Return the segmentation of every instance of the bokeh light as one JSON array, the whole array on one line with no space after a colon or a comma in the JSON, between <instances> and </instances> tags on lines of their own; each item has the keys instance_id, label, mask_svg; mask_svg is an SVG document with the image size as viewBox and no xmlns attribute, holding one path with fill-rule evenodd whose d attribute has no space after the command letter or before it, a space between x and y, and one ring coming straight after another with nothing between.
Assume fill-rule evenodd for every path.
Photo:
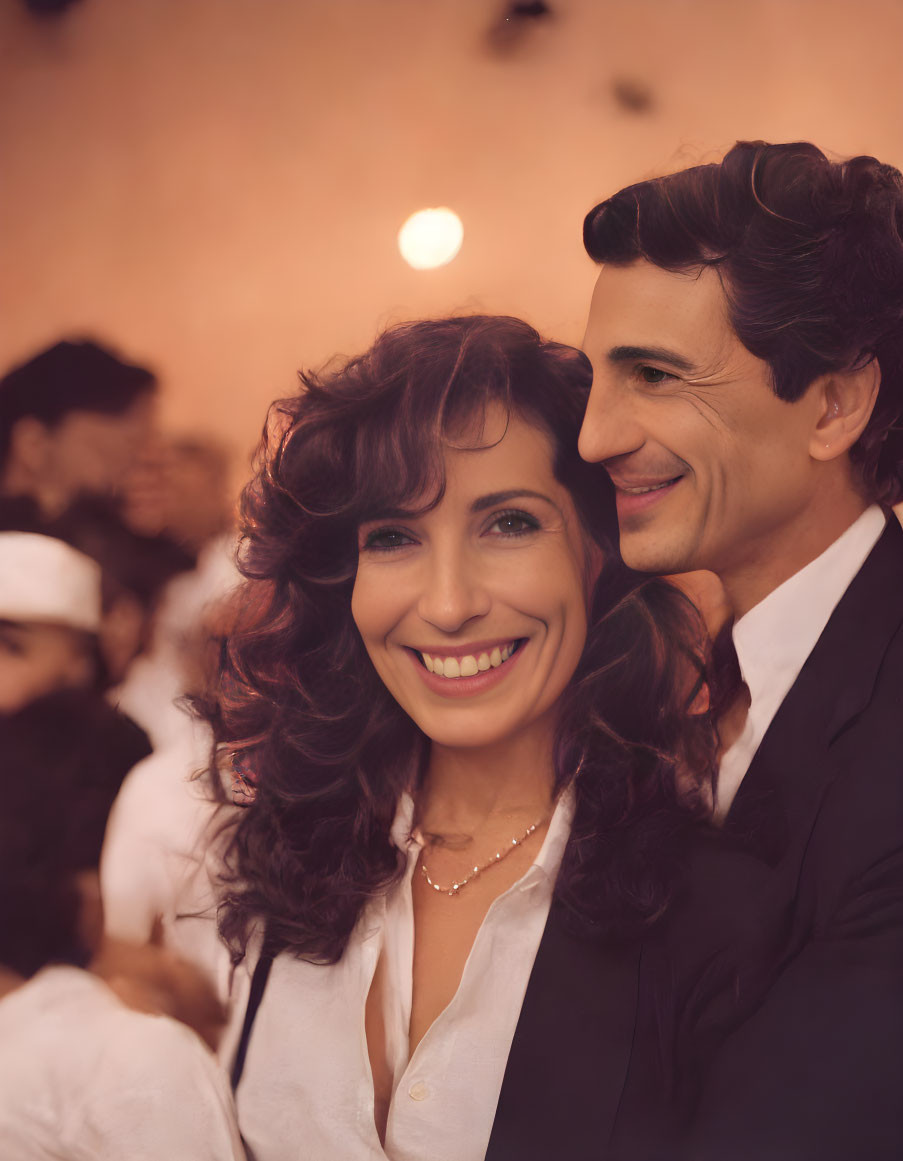
<instances>
[{"instance_id":1,"label":"bokeh light","mask_svg":"<svg viewBox=\"0 0 903 1161\"><path fill-rule=\"evenodd\" d=\"M463 226L457 214L445 207L422 209L411 215L400 229L398 237L399 250L407 263L415 269L429 269L439 267L451 262L460 250L463 239Z\"/></svg>"}]
</instances>

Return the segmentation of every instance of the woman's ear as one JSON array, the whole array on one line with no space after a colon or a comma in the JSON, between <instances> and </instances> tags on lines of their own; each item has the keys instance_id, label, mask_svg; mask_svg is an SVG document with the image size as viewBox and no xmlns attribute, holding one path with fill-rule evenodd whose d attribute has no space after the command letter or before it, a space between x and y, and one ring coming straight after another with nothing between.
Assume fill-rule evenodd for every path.
<instances>
[{"instance_id":1,"label":"woman's ear","mask_svg":"<svg viewBox=\"0 0 903 1161\"><path fill-rule=\"evenodd\" d=\"M881 376L877 360L873 358L864 366L851 370L826 374L810 387L818 392L816 418L809 449L813 459L824 461L832 460L847 452L863 433L871 416L880 386Z\"/></svg>"}]
</instances>

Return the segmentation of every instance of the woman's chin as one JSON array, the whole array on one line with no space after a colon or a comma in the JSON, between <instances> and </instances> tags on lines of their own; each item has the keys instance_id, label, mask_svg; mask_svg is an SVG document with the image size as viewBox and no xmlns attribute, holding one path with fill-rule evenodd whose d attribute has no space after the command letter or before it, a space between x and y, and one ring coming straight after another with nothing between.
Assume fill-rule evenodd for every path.
<instances>
[{"instance_id":1,"label":"woman's chin","mask_svg":"<svg viewBox=\"0 0 903 1161\"><path fill-rule=\"evenodd\" d=\"M453 722L441 722L432 717L423 719L417 722L422 731L434 745L448 749L474 751L487 748L493 748L512 741L520 734L521 723L506 725L498 721L497 717L489 721L474 720L478 715L460 715L460 720Z\"/></svg>"}]
</instances>

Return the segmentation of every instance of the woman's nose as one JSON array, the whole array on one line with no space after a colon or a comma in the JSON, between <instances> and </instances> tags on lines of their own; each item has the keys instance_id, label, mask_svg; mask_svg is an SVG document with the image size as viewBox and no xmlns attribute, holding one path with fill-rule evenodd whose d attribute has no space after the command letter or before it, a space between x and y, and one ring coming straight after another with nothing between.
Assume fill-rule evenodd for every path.
<instances>
[{"instance_id":1,"label":"woman's nose","mask_svg":"<svg viewBox=\"0 0 903 1161\"><path fill-rule=\"evenodd\" d=\"M473 619L484 615L488 612L491 602L488 589L478 562L470 552L446 549L434 555L424 573L423 586L418 606L419 615L439 631L450 634L460 629Z\"/></svg>"}]
</instances>

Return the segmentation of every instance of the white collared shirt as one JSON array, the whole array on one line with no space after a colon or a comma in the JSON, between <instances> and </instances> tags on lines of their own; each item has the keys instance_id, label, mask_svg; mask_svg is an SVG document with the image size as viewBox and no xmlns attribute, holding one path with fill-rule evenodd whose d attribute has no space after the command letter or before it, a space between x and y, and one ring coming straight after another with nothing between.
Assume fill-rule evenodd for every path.
<instances>
[{"instance_id":1,"label":"white collared shirt","mask_svg":"<svg viewBox=\"0 0 903 1161\"><path fill-rule=\"evenodd\" d=\"M771 592L734 624L733 637L742 676L750 693L750 708L741 734L722 756L719 771L716 817L725 816L767 730L839 602L885 528L886 517L878 505L871 505L848 529L821 554Z\"/></svg>"},{"instance_id":2,"label":"white collared shirt","mask_svg":"<svg viewBox=\"0 0 903 1161\"><path fill-rule=\"evenodd\" d=\"M6 1161L175 1161L238 1161L244 1157L227 1078L210 1051L190 1029L167 1017L146 1015L126 1007L101 979L84 970L66 966L49 966L0 1000L0 1156Z\"/></svg>"},{"instance_id":3,"label":"white collared shirt","mask_svg":"<svg viewBox=\"0 0 903 1161\"><path fill-rule=\"evenodd\" d=\"M473 1161L481 1161L486 1153L511 1043L551 903L554 884L570 831L574 807L574 793L566 791L559 801L536 859L524 875L492 903L472 946L457 993L408 1058L414 930L411 884L421 846L410 834L414 803L407 795L402 799L392 832L393 841L408 855L405 880L365 909L340 962L331 966L314 965L282 954L274 962L249 1043L244 1075L237 1091L240 1126L255 1161ZM364 1022L366 1000L380 955L386 970L385 1044L395 1083L384 1149L375 1128L373 1087Z\"/></svg>"}]
</instances>

